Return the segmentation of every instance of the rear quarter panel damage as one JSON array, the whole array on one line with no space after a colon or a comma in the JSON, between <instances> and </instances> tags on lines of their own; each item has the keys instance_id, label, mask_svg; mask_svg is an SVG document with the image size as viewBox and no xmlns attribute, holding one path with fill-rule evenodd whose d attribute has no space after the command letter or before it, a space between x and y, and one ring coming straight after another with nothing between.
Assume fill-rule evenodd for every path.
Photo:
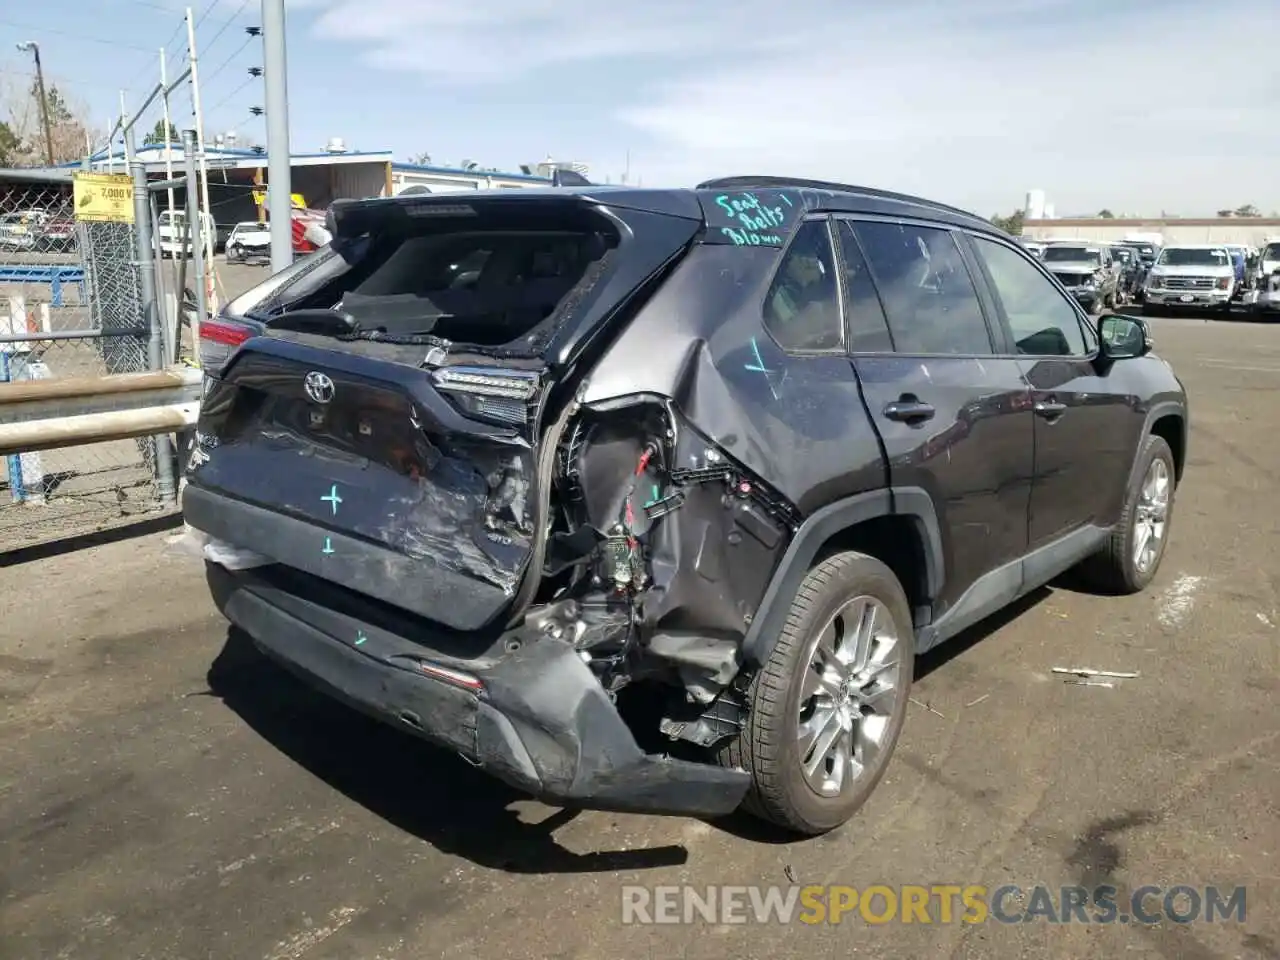
<instances>
[{"instance_id":1,"label":"rear quarter panel damage","mask_svg":"<svg viewBox=\"0 0 1280 960\"><path fill-rule=\"evenodd\" d=\"M884 485L886 475L877 438L865 412L851 365L846 355L786 356L761 326L761 306L779 251L767 247L698 246L597 363L580 395L586 417L615 417L623 423L641 423L638 409L666 406L674 437L673 452L663 472L723 468L721 477L683 487L684 504L654 523L646 538L653 584L639 599L640 618L650 636L650 652L678 660L694 699L709 699L699 684L712 688L736 673L740 645L790 539L806 515L832 501ZM636 436L634 452L638 454L645 440Z\"/></svg>"}]
</instances>

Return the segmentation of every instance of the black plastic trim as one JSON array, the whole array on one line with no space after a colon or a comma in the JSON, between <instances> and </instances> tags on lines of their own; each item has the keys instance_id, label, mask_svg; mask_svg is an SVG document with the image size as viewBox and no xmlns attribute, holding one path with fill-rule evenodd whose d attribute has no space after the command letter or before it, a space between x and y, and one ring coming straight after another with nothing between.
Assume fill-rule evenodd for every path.
<instances>
[{"instance_id":1,"label":"black plastic trim","mask_svg":"<svg viewBox=\"0 0 1280 960\"><path fill-rule=\"evenodd\" d=\"M789 608L803 579L811 568L823 544L833 536L862 522L885 516L904 516L918 524L924 547L927 589L931 598L940 592L945 574L944 557L940 532L932 500L926 491L913 487L892 487L860 494L837 501L815 512L803 522L795 535L758 607L743 643L743 653L745 661L759 665L767 660L782 630Z\"/></svg>"},{"instance_id":2,"label":"black plastic trim","mask_svg":"<svg viewBox=\"0 0 1280 960\"><path fill-rule=\"evenodd\" d=\"M414 668L414 656L434 662L431 634L423 632L411 639L392 635L370 623L360 627L346 615L337 615L318 599L292 596L288 611L272 599L273 590L250 571L232 572L215 564L207 564L207 578L216 605L231 622L249 634L260 650L302 679L356 709L421 738L453 750L497 778L546 802L581 808L685 816L722 816L738 808L750 784L750 775L742 770L645 754L594 675L569 643L523 630L511 631L499 646L506 654L457 666L484 684L479 693L434 678Z\"/></svg>"}]
</instances>

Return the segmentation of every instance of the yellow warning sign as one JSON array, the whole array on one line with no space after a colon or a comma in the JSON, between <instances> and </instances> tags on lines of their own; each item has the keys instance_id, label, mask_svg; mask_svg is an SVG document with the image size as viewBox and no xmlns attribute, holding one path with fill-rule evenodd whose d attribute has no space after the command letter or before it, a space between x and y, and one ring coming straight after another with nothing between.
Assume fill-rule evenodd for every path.
<instances>
[{"instance_id":1,"label":"yellow warning sign","mask_svg":"<svg viewBox=\"0 0 1280 960\"><path fill-rule=\"evenodd\" d=\"M77 172L73 175L75 220L83 221L134 223L133 187L131 177L126 174L94 174Z\"/></svg>"},{"instance_id":2,"label":"yellow warning sign","mask_svg":"<svg viewBox=\"0 0 1280 960\"><path fill-rule=\"evenodd\" d=\"M269 190L253 190L252 194L255 204L260 207L267 203L269 198ZM291 204L294 209L306 209L306 204L304 195L297 193L291 193Z\"/></svg>"}]
</instances>

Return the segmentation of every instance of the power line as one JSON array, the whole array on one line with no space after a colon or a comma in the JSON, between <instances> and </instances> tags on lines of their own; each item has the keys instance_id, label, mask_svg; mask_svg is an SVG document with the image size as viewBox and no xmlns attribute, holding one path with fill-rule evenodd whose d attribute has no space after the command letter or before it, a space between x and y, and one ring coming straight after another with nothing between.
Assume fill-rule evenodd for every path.
<instances>
[{"instance_id":1,"label":"power line","mask_svg":"<svg viewBox=\"0 0 1280 960\"><path fill-rule=\"evenodd\" d=\"M120 48L144 51L150 49L138 45L60 29L30 25L5 19L0 19L0 24L23 30L29 30L34 32L64 36L78 40L97 43Z\"/></svg>"},{"instance_id":2,"label":"power line","mask_svg":"<svg viewBox=\"0 0 1280 960\"><path fill-rule=\"evenodd\" d=\"M162 46L166 51L165 58L165 67L167 71L171 69L170 55L168 51L185 26L185 19L180 19L178 25ZM139 68L125 85L125 89L131 89L140 77L144 76L148 72L154 69L155 64L149 63Z\"/></svg>"},{"instance_id":3,"label":"power line","mask_svg":"<svg viewBox=\"0 0 1280 960\"><path fill-rule=\"evenodd\" d=\"M249 34L240 46L235 50L207 75L202 75L202 81L207 84L215 77L256 38L256 34Z\"/></svg>"},{"instance_id":4,"label":"power line","mask_svg":"<svg viewBox=\"0 0 1280 960\"><path fill-rule=\"evenodd\" d=\"M203 49L207 52L237 19L248 5L251 0L242 0L240 5L231 16L215 34L207 44L203 45Z\"/></svg>"},{"instance_id":5,"label":"power line","mask_svg":"<svg viewBox=\"0 0 1280 960\"><path fill-rule=\"evenodd\" d=\"M219 0L209 0L209 2L206 6L203 13L197 18L194 24L194 28L198 29L217 4Z\"/></svg>"},{"instance_id":6,"label":"power line","mask_svg":"<svg viewBox=\"0 0 1280 960\"><path fill-rule=\"evenodd\" d=\"M217 110L233 98L252 83L256 78L251 76L228 94L212 107L207 109L206 114L215 114Z\"/></svg>"},{"instance_id":7,"label":"power line","mask_svg":"<svg viewBox=\"0 0 1280 960\"><path fill-rule=\"evenodd\" d=\"M76 88L100 85L96 82L80 78L70 78L46 75L46 84L50 89L57 88ZM15 76L34 82L38 79L34 72L21 71L8 68L0 68L0 74Z\"/></svg>"}]
</instances>

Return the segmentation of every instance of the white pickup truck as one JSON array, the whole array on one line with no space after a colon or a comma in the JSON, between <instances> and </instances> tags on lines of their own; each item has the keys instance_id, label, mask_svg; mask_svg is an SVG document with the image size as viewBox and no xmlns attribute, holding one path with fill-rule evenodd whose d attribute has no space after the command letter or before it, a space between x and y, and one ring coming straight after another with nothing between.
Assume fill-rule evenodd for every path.
<instances>
[{"instance_id":1,"label":"white pickup truck","mask_svg":"<svg viewBox=\"0 0 1280 960\"><path fill-rule=\"evenodd\" d=\"M1146 310L1191 309L1211 309L1229 313L1237 284L1236 271L1229 252L1224 245L1178 245L1163 247L1146 278L1144 289L1144 306Z\"/></svg>"}]
</instances>

